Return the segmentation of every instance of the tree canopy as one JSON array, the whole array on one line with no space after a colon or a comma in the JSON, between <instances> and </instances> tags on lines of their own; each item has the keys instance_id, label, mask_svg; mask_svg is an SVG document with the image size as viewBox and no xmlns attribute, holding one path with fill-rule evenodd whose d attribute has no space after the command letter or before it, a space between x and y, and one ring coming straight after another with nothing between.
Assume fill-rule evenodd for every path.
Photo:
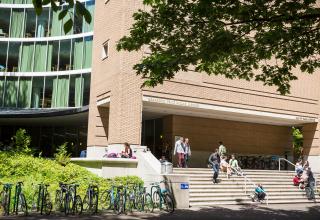
<instances>
[{"instance_id":1,"label":"tree canopy","mask_svg":"<svg viewBox=\"0 0 320 220\"><path fill-rule=\"evenodd\" d=\"M320 48L320 8L315 0L143 0L147 10L142 9L133 14L134 21L129 35L121 38L117 45L118 50L136 51L147 45L149 54L141 59L134 67L137 73L145 79L144 86L155 86L167 79L172 79L177 72L192 70L209 74L225 76L232 79L236 78L248 80L262 81L264 85L275 86L282 95L290 92L290 82L298 77L293 73L293 69L297 68L306 73L313 73L320 65L320 57L318 56Z\"/></svg>"}]
</instances>

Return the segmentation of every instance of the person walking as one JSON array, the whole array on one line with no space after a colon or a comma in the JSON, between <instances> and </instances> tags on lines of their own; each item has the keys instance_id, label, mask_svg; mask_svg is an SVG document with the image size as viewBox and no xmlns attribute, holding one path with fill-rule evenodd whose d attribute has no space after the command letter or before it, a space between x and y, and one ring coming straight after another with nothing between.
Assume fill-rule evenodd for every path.
<instances>
[{"instance_id":1,"label":"person walking","mask_svg":"<svg viewBox=\"0 0 320 220\"><path fill-rule=\"evenodd\" d=\"M184 145L185 149L184 160L184 167L187 168L188 168L188 165L187 164L190 159L191 155L191 147L189 141L189 139L187 138L185 138Z\"/></svg>"},{"instance_id":2,"label":"person walking","mask_svg":"<svg viewBox=\"0 0 320 220\"><path fill-rule=\"evenodd\" d=\"M174 149L174 155L177 155L178 162L177 167L181 167L181 168L183 167L184 159L185 150L184 149L184 141L183 143L184 138L183 137L179 137L181 138L177 141L176 141Z\"/></svg>"},{"instance_id":3,"label":"person walking","mask_svg":"<svg viewBox=\"0 0 320 220\"><path fill-rule=\"evenodd\" d=\"M222 141L219 141L219 149L218 147L219 151L218 152L221 157L224 156L226 156L227 150L225 146L224 146Z\"/></svg>"},{"instance_id":4,"label":"person walking","mask_svg":"<svg viewBox=\"0 0 320 220\"><path fill-rule=\"evenodd\" d=\"M220 158L219 151L217 148L216 151L211 154L208 160L208 162L212 165L213 173L213 181L214 183L218 183L217 179L219 175L220 162Z\"/></svg>"}]
</instances>

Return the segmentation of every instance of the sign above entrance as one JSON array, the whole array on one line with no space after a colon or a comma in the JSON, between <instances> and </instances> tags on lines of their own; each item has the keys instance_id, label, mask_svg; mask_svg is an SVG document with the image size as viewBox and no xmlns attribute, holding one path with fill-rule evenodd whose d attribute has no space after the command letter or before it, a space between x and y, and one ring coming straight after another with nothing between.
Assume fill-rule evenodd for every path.
<instances>
[{"instance_id":1,"label":"sign above entrance","mask_svg":"<svg viewBox=\"0 0 320 220\"><path fill-rule=\"evenodd\" d=\"M149 96L143 96L143 101L149 103L154 103L173 106L182 107L185 113L187 111L195 111L192 109L198 109L198 114L201 114L200 110L204 112L202 113L208 115L210 114L218 116L224 113L224 118L228 118L230 121L233 117L236 121L238 119L245 120L245 118L249 118L251 121L250 122L259 123L257 122L263 123L268 122L272 124L276 124L287 125L291 126L295 124L308 123L313 123L318 122L318 118L314 117L296 116L296 115L277 113L266 111L260 111L251 109L237 108L233 107L216 105L212 104L186 101L171 99ZM170 108L166 108L166 112L170 112ZM193 116L197 113L193 112ZM211 113L208 111L210 109Z\"/></svg>"}]
</instances>

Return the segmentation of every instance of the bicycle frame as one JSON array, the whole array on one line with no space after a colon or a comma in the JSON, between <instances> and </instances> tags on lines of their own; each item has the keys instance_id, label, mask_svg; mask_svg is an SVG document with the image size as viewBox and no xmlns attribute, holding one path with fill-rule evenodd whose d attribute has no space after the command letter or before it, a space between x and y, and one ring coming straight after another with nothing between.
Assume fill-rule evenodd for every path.
<instances>
[{"instance_id":1,"label":"bicycle frame","mask_svg":"<svg viewBox=\"0 0 320 220\"><path fill-rule=\"evenodd\" d=\"M22 191L22 187L23 183L22 182L18 182L16 185L15 189L14 202L14 207L13 211L17 214L18 214L18 210L19 198Z\"/></svg>"}]
</instances>

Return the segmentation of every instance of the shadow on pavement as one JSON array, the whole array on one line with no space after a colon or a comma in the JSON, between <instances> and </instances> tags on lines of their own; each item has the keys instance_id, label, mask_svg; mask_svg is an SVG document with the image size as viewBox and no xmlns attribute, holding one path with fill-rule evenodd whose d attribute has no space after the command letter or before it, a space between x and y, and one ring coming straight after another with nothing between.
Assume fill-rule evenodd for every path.
<instances>
[{"instance_id":1,"label":"shadow on pavement","mask_svg":"<svg viewBox=\"0 0 320 220\"><path fill-rule=\"evenodd\" d=\"M172 215L164 212L158 213L134 213L127 215L117 215L105 213L94 216L85 215L77 216L66 216L54 214L49 216L42 216L34 214L28 217L22 216L12 216L8 217L2 216L0 219L15 219L38 220L57 219L62 220L66 219L89 220L116 219L178 219L182 220L191 219L201 220L238 219L254 219L261 220L265 219L276 220L284 220L288 219L293 220L307 220L311 219L320 220L320 205L306 205L300 204L296 209L294 204L292 205L280 205L282 206L273 205L272 207L268 206L243 205L220 207L196 208L180 210L176 210Z\"/></svg>"}]
</instances>

